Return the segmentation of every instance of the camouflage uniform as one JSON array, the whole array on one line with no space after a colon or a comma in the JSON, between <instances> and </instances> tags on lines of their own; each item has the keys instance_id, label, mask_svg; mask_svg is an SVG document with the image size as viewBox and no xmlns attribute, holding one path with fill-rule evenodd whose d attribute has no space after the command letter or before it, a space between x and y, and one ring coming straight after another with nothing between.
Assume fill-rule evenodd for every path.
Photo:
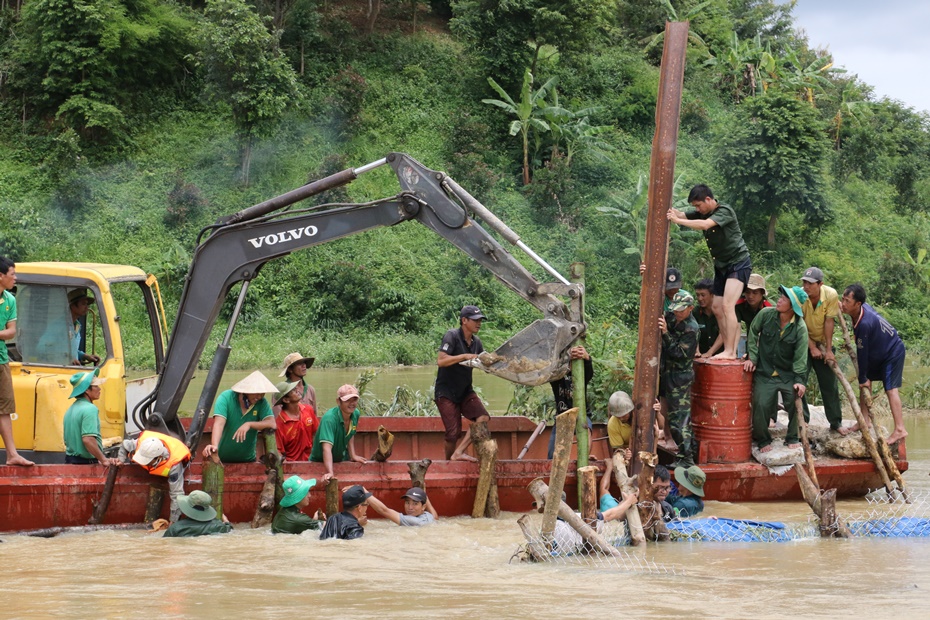
<instances>
[{"instance_id":1,"label":"camouflage uniform","mask_svg":"<svg viewBox=\"0 0 930 620\"><path fill-rule=\"evenodd\" d=\"M674 314L670 312L665 315L668 331L662 335L662 367L660 393L667 399L667 412L673 437L679 448L677 458L683 462L691 462L693 458L693 449L691 415L691 386L694 378L693 361L698 345L699 326L692 315L679 324Z\"/></svg>"}]
</instances>

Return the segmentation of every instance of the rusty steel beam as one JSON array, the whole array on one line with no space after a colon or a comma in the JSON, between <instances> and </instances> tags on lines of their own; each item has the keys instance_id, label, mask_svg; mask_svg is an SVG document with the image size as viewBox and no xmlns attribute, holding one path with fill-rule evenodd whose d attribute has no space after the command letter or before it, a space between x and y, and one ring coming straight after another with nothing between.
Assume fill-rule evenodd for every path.
<instances>
[{"instance_id":1,"label":"rusty steel beam","mask_svg":"<svg viewBox=\"0 0 930 620\"><path fill-rule=\"evenodd\" d=\"M639 336L634 370L633 403L633 473L638 473L643 468L637 454L641 451L654 453L656 448L654 429L655 414L652 407L657 393L661 336L657 322L663 307L665 273L667 264L669 223L666 216L673 199L674 172L679 126L683 81L689 26L689 22L666 22L656 113L656 128L652 146L644 256L645 267L640 295Z\"/></svg>"}]
</instances>

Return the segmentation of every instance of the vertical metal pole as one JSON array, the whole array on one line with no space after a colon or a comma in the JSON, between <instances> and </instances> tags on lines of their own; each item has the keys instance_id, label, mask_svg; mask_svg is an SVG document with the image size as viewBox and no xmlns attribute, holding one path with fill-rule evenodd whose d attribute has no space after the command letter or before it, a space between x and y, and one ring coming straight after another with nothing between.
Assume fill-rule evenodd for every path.
<instances>
[{"instance_id":1,"label":"vertical metal pole","mask_svg":"<svg viewBox=\"0 0 930 620\"><path fill-rule=\"evenodd\" d=\"M586 393L584 361L579 359L571 361L572 387L572 403L579 411L576 423L577 455L576 468L580 469L588 465L589 459L589 437L587 429L588 419L586 413ZM576 262L570 265L570 276L571 282L579 284L584 288L584 263ZM583 492L580 473L576 472L578 496L578 506L582 505ZM584 296L582 294L579 321L584 322ZM583 336L576 341L576 346L585 346L585 338Z\"/></svg>"},{"instance_id":2,"label":"vertical metal pole","mask_svg":"<svg viewBox=\"0 0 930 620\"><path fill-rule=\"evenodd\" d=\"M682 89L689 26L689 22L666 22L656 114L656 129L652 147L644 257L645 267L640 298L639 334L634 373L633 399L634 403L633 472L637 473L643 468L637 454L641 451L655 453L655 438L653 430L655 415L652 406L656 398L661 340L657 322L662 310L665 274L667 261L669 224L666 215L673 198L674 170L678 136Z\"/></svg>"}]
</instances>

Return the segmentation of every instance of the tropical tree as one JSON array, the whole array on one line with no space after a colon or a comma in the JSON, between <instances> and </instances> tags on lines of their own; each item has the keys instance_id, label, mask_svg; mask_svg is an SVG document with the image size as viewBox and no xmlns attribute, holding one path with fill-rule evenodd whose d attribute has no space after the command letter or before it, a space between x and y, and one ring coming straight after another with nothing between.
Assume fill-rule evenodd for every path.
<instances>
[{"instance_id":1,"label":"tropical tree","mask_svg":"<svg viewBox=\"0 0 930 620\"><path fill-rule=\"evenodd\" d=\"M733 31L730 43L724 53L710 58L704 65L715 67L719 72L718 83L732 94L734 101L738 103L745 97L756 95L760 88L763 92L777 77L777 62L767 46L763 46L759 35L750 40L740 40L737 34Z\"/></svg>"},{"instance_id":2,"label":"tropical tree","mask_svg":"<svg viewBox=\"0 0 930 620\"><path fill-rule=\"evenodd\" d=\"M808 63L801 59L797 49L791 49L786 56L788 70L783 72L781 80L785 88L794 89L799 93L799 97L813 104L815 91L821 91L831 86L832 82L827 77L832 74L845 73L845 69L835 68L832 60L828 57L819 57Z\"/></svg>"},{"instance_id":3,"label":"tropical tree","mask_svg":"<svg viewBox=\"0 0 930 620\"><path fill-rule=\"evenodd\" d=\"M522 141L523 159L523 184L528 186L531 181L529 158L529 140L531 131L538 132L550 132L550 125L541 117L544 106L540 108L550 90L554 88L557 82L557 77L551 78L538 89L533 90L533 74L526 68L520 93L519 102L515 101L493 78L488 78L489 85L500 95L502 99L482 99L483 103L499 107L511 115L517 117L511 123L509 129L509 135L513 136L520 135Z\"/></svg>"}]
</instances>

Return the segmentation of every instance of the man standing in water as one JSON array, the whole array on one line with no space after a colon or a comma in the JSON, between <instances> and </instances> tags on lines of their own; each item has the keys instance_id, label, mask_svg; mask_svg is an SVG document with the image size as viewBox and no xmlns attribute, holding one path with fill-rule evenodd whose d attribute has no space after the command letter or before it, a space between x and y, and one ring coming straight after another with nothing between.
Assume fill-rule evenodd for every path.
<instances>
[{"instance_id":1,"label":"man standing in water","mask_svg":"<svg viewBox=\"0 0 930 620\"><path fill-rule=\"evenodd\" d=\"M12 419L16 409L6 341L14 339L16 335L17 310L15 297L9 292L16 284L15 264L7 257L0 257L0 437L3 441L7 456L6 465L31 466L35 464L19 455L16 449L13 436Z\"/></svg>"},{"instance_id":2,"label":"man standing in water","mask_svg":"<svg viewBox=\"0 0 930 620\"><path fill-rule=\"evenodd\" d=\"M852 284L845 289L841 302L842 311L851 317L857 346L860 392L871 393L871 381L882 381L893 417L895 426L894 430L885 441L890 445L894 444L906 437L908 433L904 426L902 406L899 390L903 381L903 371L905 356L905 346L896 329L875 311L866 301L866 293L861 284ZM848 430L858 430L858 424Z\"/></svg>"},{"instance_id":3,"label":"man standing in water","mask_svg":"<svg viewBox=\"0 0 930 620\"><path fill-rule=\"evenodd\" d=\"M718 202L707 185L699 184L691 189L688 200L694 209L685 212L672 208L668 210L667 217L671 222L690 228L702 231L714 261L715 274L714 281L714 308L723 342L723 351L713 357L723 359L736 359L740 332L735 312L735 306L742 293L751 272L751 262L748 249L743 239L735 211L730 206Z\"/></svg>"},{"instance_id":4,"label":"man standing in water","mask_svg":"<svg viewBox=\"0 0 930 620\"><path fill-rule=\"evenodd\" d=\"M471 443L470 436L462 431L462 416L474 422L489 421L489 415L481 400L473 390L472 381L473 368L461 365L459 363L477 358L484 350L481 342L477 335L486 316L475 305L465 305L460 312L460 327L446 332L439 349L437 361L438 369L434 392L435 401L445 428L445 455L448 460L477 460L464 452Z\"/></svg>"}]
</instances>

